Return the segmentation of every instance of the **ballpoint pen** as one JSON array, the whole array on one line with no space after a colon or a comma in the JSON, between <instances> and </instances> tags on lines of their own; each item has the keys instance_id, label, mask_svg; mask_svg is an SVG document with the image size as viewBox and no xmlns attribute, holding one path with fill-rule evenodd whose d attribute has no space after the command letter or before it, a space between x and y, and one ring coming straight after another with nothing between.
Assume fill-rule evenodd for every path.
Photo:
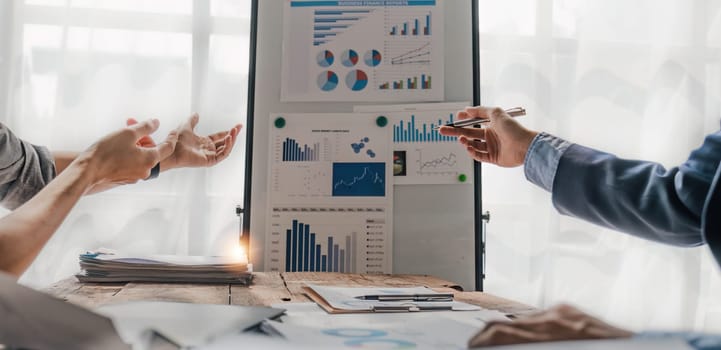
<instances>
[{"instance_id":1,"label":"ballpoint pen","mask_svg":"<svg viewBox=\"0 0 721 350\"><path fill-rule=\"evenodd\" d=\"M386 301L453 301L453 294L447 293L434 293L432 294L404 294L372 295L365 295L354 297L357 299L363 300Z\"/></svg>"},{"instance_id":2,"label":"ballpoint pen","mask_svg":"<svg viewBox=\"0 0 721 350\"><path fill-rule=\"evenodd\" d=\"M464 127L471 126L475 126L483 124L490 122L490 119L470 118L472 119L466 119L454 121L455 122L445 124L440 126L434 127L434 129L438 129L442 126L446 126L459 128ZM515 108L508 109L504 111L512 117L518 117L526 115L526 110L520 106Z\"/></svg>"}]
</instances>

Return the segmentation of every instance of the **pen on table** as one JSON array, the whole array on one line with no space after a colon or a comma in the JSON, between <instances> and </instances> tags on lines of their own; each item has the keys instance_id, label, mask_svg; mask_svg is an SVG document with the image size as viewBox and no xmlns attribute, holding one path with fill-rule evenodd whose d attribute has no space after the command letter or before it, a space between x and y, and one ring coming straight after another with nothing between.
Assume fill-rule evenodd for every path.
<instances>
[{"instance_id":1,"label":"pen on table","mask_svg":"<svg viewBox=\"0 0 721 350\"><path fill-rule=\"evenodd\" d=\"M403 295L399 294L395 295L391 294L387 295L365 295L354 297L357 299L363 300L386 301L453 301L453 294L439 293L435 293L433 294L421 294Z\"/></svg>"},{"instance_id":2,"label":"pen on table","mask_svg":"<svg viewBox=\"0 0 721 350\"><path fill-rule=\"evenodd\" d=\"M483 124L490 122L490 119L471 118L473 119L467 119L459 120L439 126L433 128L438 130L442 126L454 127L458 128L470 126L475 126ZM526 115L526 110L520 106L515 108L508 109L504 111L512 117L518 117Z\"/></svg>"}]
</instances>

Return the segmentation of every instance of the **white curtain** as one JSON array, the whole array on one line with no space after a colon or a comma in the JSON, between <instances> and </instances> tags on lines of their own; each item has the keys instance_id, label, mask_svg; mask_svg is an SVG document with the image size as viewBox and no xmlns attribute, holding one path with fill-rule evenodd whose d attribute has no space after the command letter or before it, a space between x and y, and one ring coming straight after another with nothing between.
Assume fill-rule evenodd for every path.
<instances>
[{"instance_id":1,"label":"white curtain","mask_svg":"<svg viewBox=\"0 0 721 350\"><path fill-rule=\"evenodd\" d=\"M197 133L208 134L229 128L237 123L245 123L250 22L250 0L0 0L0 119L22 138L55 150L83 150L102 135L124 126L127 117L160 119L162 124L155 138L160 139L194 112L201 114ZM232 155L213 169L182 169L163 173L155 180L83 198L20 282L40 287L78 271L77 255L89 249L104 247L135 253L176 254L231 254L231 247L237 247L239 220L234 207L243 201L245 134L243 130Z\"/></svg>"},{"instance_id":2,"label":"white curtain","mask_svg":"<svg viewBox=\"0 0 721 350\"><path fill-rule=\"evenodd\" d=\"M505 107L525 106L530 114L521 121L532 129L544 130L572 141L630 158L653 160L668 166L678 165L702 142L704 135L718 130L721 120L721 2L717 0L480 0L480 27L482 102ZM484 165L483 190L485 208L492 213L489 227L486 290L544 308L565 300L619 325L635 330L649 329L692 330L721 332L721 273L706 247L688 249L664 246L642 240L559 215L552 206L550 195L526 182L521 168L510 170Z\"/></svg>"}]
</instances>

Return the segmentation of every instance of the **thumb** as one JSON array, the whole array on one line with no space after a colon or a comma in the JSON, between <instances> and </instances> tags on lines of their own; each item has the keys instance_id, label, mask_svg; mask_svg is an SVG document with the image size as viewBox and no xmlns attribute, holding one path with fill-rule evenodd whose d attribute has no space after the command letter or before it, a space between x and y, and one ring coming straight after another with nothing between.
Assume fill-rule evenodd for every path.
<instances>
[{"instance_id":1,"label":"thumb","mask_svg":"<svg viewBox=\"0 0 721 350\"><path fill-rule=\"evenodd\" d=\"M173 131L168 134L167 138L161 143L157 146L158 156L159 157L158 162L163 160L169 157L173 153L178 141L178 136L177 132Z\"/></svg>"},{"instance_id":2,"label":"thumb","mask_svg":"<svg viewBox=\"0 0 721 350\"><path fill-rule=\"evenodd\" d=\"M199 121L199 117L198 113L194 113L189 117L188 122L190 125L191 129L194 129L198 123Z\"/></svg>"}]
</instances>

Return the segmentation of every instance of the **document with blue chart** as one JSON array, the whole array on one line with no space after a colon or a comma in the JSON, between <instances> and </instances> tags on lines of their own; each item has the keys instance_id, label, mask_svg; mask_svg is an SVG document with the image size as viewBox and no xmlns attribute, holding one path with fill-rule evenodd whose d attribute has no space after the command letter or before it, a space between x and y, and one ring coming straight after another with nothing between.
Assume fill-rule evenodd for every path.
<instances>
[{"instance_id":1,"label":"document with blue chart","mask_svg":"<svg viewBox=\"0 0 721 350\"><path fill-rule=\"evenodd\" d=\"M265 253L266 269L270 271L303 271L357 273L392 273L392 189L393 183L392 168L391 127L386 120L374 114L344 113L329 114L272 114L270 120L269 173L271 177L268 182L268 228Z\"/></svg>"},{"instance_id":2,"label":"document with blue chart","mask_svg":"<svg viewBox=\"0 0 721 350\"><path fill-rule=\"evenodd\" d=\"M398 105L358 106L354 108L354 112L373 113L377 116L383 116L387 117L392 128L393 146L393 172L395 185L461 184L471 184L473 180L473 161L469 159L464 148L457 141L457 137L442 136L434 127L456 121L456 113L468 106L470 102L459 102L457 103L431 103Z\"/></svg>"},{"instance_id":3,"label":"document with blue chart","mask_svg":"<svg viewBox=\"0 0 721 350\"><path fill-rule=\"evenodd\" d=\"M281 101L442 101L444 97L444 79L443 40L444 30L442 1L432 0L393 1L389 0L371 1L339 0L333 1L285 0L283 19L283 50Z\"/></svg>"}]
</instances>

